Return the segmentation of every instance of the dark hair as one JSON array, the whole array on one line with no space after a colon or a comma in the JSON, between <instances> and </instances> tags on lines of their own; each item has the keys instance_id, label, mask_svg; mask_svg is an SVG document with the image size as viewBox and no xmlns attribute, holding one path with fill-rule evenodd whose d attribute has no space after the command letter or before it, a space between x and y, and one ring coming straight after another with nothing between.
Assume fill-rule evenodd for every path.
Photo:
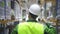
<instances>
[{"instance_id":1,"label":"dark hair","mask_svg":"<svg viewBox=\"0 0 60 34\"><path fill-rule=\"evenodd\" d=\"M35 15L29 12L29 15L34 19L36 19L37 15Z\"/></svg>"}]
</instances>

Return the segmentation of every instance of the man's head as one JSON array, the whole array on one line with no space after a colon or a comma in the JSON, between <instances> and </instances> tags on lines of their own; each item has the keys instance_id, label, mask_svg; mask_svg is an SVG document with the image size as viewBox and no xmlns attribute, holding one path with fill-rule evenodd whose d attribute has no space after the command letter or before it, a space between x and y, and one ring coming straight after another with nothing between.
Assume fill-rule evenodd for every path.
<instances>
[{"instance_id":1,"label":"man's head","mask_svg":"<svg viewBox=\"0 0 60 34\"><path fill-rule=\"evenodd\" d=\"M33 19L37 19L35 18L40 15L40 11L41 9L39 5L38 4L34 4L30 6L29 10L29 14Z\"/></svg>"},{"instance_id":2,"label":"man's head","mask_svg":"<svg viewBox=\"0 0 60 34\"><path fill-rule=\"evenodd\" d=\"M37 16L38 15L35 15L29 12L29 17L35 20Z\"/></svg>"}]
</instances>

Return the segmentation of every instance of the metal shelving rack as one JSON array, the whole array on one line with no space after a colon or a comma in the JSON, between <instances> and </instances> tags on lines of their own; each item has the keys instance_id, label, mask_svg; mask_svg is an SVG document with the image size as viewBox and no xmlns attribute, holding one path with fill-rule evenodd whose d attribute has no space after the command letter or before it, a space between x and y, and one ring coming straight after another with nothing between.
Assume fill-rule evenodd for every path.
<instances>
[{"instance_id":1,"label":"metal shelving rack","mask_svg":"<svg viewBox=\"0 0 60 34\"><path fill-rule=\"evenodd\" d=\"M56 11L57 11L57 13L56 16L60 15L60 0L56 0ZM60 22L59 23L60 19L58 17L56 17L58 19L56 24L57 34L60 34ZM59 16L60 17L60 16Z\"/></svg>"},{"instance_id":2,"label":"metal shelving rack","mask_svg":"<svg viewBox=\"0 0 60 34\"><path fill-rule=\"evenodd\" d=\"M4 12L5 18L6 20L6 0L4 0L4 6L5 4L4 8Z\"/></svg>"}]
</instances>

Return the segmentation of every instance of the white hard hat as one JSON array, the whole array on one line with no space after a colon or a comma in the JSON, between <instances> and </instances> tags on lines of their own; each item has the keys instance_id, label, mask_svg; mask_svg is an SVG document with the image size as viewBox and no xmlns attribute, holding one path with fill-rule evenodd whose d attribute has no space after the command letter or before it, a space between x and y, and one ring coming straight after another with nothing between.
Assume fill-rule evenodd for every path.
<instances>
[{"instance_id":1,"label":"white hard hat","mask_svg":"<svg viewBox=\"0 0 60 34\"><path fill-rule=\"evenodd\" d=\"M40 7L38 4L34 4L30 6L29 11L31 13L38 16L40 13L41 8Z\"/></svg>"}]
</instances>

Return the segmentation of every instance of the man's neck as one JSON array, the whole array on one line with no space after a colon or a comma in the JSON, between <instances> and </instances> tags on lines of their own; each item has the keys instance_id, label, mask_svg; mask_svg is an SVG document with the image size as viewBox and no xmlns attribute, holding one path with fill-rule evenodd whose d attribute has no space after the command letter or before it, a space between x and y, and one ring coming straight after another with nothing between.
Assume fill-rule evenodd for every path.
<instances>
[{"instance_id":1,"label":"man's neck","mask_svg":"<svg viewBox=\"0 0 60 34\"><path fill-rule=\"evenodd\" d=\"M37 22L36 19L29 18L27 21L28 22Z\"/></svg>"}]
</instances>

